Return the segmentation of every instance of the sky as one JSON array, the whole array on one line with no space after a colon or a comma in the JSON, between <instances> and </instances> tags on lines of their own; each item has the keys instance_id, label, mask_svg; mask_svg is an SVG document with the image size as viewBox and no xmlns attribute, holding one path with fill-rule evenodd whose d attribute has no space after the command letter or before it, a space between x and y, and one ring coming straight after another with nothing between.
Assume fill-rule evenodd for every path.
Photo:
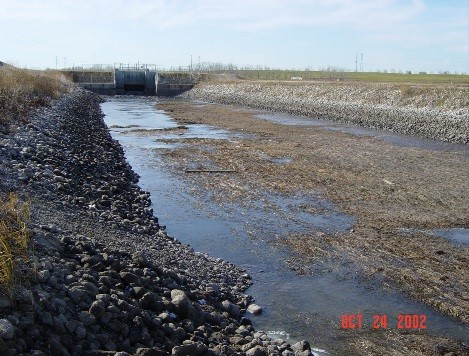
<instances>
[{"instance_id":1,"label":"sky","mask_svg":"<svg viewBox=\"0 0 469 356\"><path fill-rule=\"evenodd\" d=\"M265 66L273 68L318 70L330 67L349 70L378 71L396 71L469 73L469 0L0 0L0 60L18 66L38 69L99 64L130 63L146 63L166 67L187 66L191 63L208 62L232 63L238 66Z\"/></svg>"}]
</instances>

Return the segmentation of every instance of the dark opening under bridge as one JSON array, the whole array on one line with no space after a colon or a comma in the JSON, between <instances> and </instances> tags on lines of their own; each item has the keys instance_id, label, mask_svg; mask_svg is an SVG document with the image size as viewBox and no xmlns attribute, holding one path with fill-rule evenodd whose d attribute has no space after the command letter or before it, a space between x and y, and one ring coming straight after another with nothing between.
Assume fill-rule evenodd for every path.
<instances>
[{"instance_id":1,"label":"dark opening under bridge","mask_svg":"<svg viewBox=\"0 0 469 356\"><path fill-rule=\"evenodd\" d=\"M107 95L131 95L162 96L174 96L190 89L194 86L194 75L190 72L159 72L155 69L150 69L148 65L140 65L122 66L112 69L75 69L66 71L73 79L80 86L91 91Z\"/></svg>"}]
</instances>

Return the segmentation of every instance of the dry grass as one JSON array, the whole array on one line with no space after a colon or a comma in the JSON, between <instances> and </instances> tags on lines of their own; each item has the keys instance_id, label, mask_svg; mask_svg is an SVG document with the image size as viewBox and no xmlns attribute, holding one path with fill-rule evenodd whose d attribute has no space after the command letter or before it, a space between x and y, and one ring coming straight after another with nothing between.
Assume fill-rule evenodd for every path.
<instances>
[{"instance_id":1,"label":"dry grass","mask_svg":"<svg viewBox=\"0 0 469 356\"><path fill-rule=\"evenodd\" d=\"M29 219L29 203L19 203L17 195L11 192L7 197L0 199L0 288L10 291L15 279L15 266L17 260L25 257L29 242L30 236L26 223Z\"/></svg>"},{"instance_id":2,"label":"dry grass","mask_svg":"<svg viewBox=\"0 0 469 356\"><path fill-rule=\"evenodd\" d=\"M27 113L34 107L47 105L51 99L55 99L59 97L64 93L69 92L73 87L72 82L59 72L49 71L34 71L9 67L0 67L0 130L5 130L13 124L23 123L27 123Z\"/></svg>"}]
</instances>

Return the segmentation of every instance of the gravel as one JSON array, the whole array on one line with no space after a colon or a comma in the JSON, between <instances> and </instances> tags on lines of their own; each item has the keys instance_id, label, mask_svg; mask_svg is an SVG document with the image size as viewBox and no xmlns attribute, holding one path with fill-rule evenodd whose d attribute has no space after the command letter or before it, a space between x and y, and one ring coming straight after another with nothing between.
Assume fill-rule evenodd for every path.
<instances>
[{"instance_id":1,"label":"gravel","mask_svg":"<svg viewBox=\"0 0 469 356\"><path fill-rule=\"evenodd\" d=\"M243 292L252 283L245 271L229 263L198 252L167 235L152 213L150 194L138 188L138 177L125 160L123 149L110 135L99 107L100 96L78 89L47 108L39 109L30 118L29 124L17 128L12 134L0 136L0 171L2 192L17 191L22 199L31 201L31 219L29 223L33 246L27 263L22 264L22 274L10 300L3 295L0 312L0 349L3 354L101 355L114 354L154 355L158 354L189 355L289 355L295 352L293 346L282 340L271 340L262 332L256 332L244 315L252 299ZM308 347L301 354L313 354Z\"/></svg>"},{"instance_id":2,"label":"gravel","mask_svg":"<svg viewBox=\"0 0 469 356\"><path fill-rule=\"evenodd\" d=\"M199 84L191 90L180 95L182 98L227 104L317 118L324 118L341 122L361 125L367 127L451 142L469 144L469 102L467 89L451 87L412 87L407 85L340 83L304 83L293 85L291 83L253 82L208 83Z\"/></svg>"}]
</instances>

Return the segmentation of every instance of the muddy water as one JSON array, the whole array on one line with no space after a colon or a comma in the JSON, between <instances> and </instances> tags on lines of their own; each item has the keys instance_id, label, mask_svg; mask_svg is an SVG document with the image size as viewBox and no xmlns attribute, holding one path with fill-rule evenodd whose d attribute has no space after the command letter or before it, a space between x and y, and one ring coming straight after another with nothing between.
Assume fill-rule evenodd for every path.
<instances>
[{"instance_id":1,"label":"muddy water","mask_svg":"<svg viewBox=\"0 0 469 356\"><path fill-rule=\"evenodd\" d=\"M351 352L347 343L361 333L366 333L373 337L380 337L372 328L374 314L387 315L389 329L397 330L398 314L425 314L427 318L427 332L452 338L461 338L469 341L469 329L462 324L404 296L400 293L361 280L357 273L346 266L306 276L297 275L286 267L284 261L290 257L289 252L272 243L289 233L312 231L323 231L329 233L339 233L350 229L355 221L353 217L344 215L332 204L313 195L277 196L259 191L260 200L248 206L229 203L216 204L209 194L193 194L194 187L168 164L161 152L175 148L174 143L168 144L161 139L172 138L208 137L223 140L238 140L241 135L201 125L190 125L183 132L161 131L147 131L143 136L136 128L149 130L174 128L178 125L165 114L153 108L156 99L143 98L115 97L102 104L105 120L113 135L125 149L127 160L141 177L140 184L142 188L151 192L154 211L161 224L165 224L170 235L202 252L221 258L245 268L253 278L254 284L248 291L263 308L263 315L251 318L256 328L264 330L272 336L294 341L304 339L310 340L313 346L333 354L342 354ZM343 314L358 314L363 314L364 324L362 330L341 330L341 318ZM315 207L316 213L304 211L300 208L306 204Z\"/></svg>"}]
</instances>

